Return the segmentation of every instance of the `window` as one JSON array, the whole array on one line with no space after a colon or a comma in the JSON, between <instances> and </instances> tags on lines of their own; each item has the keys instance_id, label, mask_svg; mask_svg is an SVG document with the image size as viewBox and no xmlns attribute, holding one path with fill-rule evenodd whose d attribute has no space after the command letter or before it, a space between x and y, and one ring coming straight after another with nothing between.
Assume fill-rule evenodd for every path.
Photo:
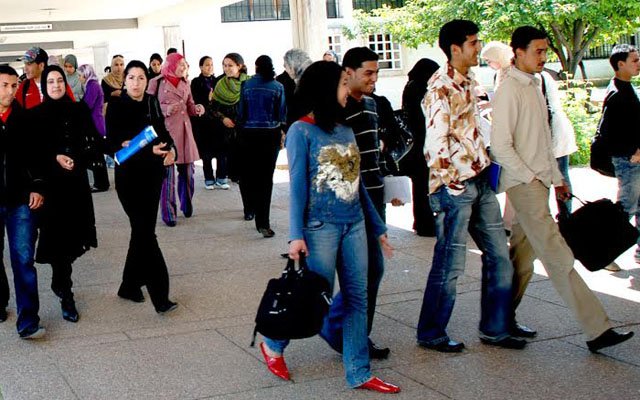
<instances>
[{"instance_id":1,"label":"window","mask_svg":"<svg viewBox=\"0 0 640 400\"><path fill-rule=\"evenodd\" d=\"M384 5L388 5L392 8L395 8L404 6L404 0L352 0L353 9L359 9L368 12L372 11L374 9L380 8Z\"/></svg>"},{"instance_id":2,"label":"window","mask_svg":"<svg viewBox=\"0 0 640 400\"><path fill-rule=\"evenodd\" d=\"M254 21L277 20L290 20L289 0L244 0L221 8L221 12L222 22L243 22Z\"/></svg>"},{"instance_id":3,"label":"window","mask_svg":"<svg viewBox=\"0 0 640 400\"><path fill-rule=\"evenodd\" d=\"M373 34L368 36L368 47L378 54L379 58L379 69L402 69L400 50L400 45L393 42L391 34Z\"/></svg>"},{"instance_id":4,"label":"window","mask_svg":"<svg viewBox=\"0 0 640 400\"><path fill-rule=\"evenodd\" d=\"M342 18L340 4L340 0L326 0L326 6L327 18L331 19L332 18Z\"/></svg>"},{"instance_id":5,"label":"window","mask_svg":"<svg viewBox=\"0 0 640 400\"><path fill-rule=\"evenodd\" d=\"M625 35L619 38L618 42L613 44L605 44L588 49L583 58L583 60L598 59L606 59L610 57L611 51L615 44L619 44L624 43L636 46L640 43L640 32L630 35Z\"/></svg>"},{"instance_id":6,"label":"window","mask_svg":"<svg viewBox=\"0 0 640 400\"><path fill-rule=\"evenodd\" d=\"M336 61L340 62L342 60L343 50L342 35L338 33L334 34L330 34L328 38L328 48L332 50L336 53L338 60Z\"/></svg>"}]
</instances>

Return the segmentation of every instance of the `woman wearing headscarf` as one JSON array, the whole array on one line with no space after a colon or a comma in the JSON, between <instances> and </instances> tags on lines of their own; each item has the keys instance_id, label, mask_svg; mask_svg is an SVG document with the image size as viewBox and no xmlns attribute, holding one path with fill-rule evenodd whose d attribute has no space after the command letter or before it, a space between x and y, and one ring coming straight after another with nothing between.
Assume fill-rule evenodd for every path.
<instances>
[{"instance_id":1,"label":"woman wearing headscarf","mask_svg":"<svg viewBox=\"0 0 640 400\"><path fill-rule=\"evenodd\" d=\"M246 66L241 55L237 53L228 53L223 60L223 66L224 76L219 79L212 94L214 116L220 120L224 127L221 135L217 135L217 146L221 157L216 160L219 164L222 158L226 171L233 181L239 181L240 165L238 165L237 158L238 151L237 147L236 128L237 109L240 96L240 91L241 83L248 79ZM227 175L218 171L216 185L222 189L229 189ZM245 220L251 220L255 217L253 210L245 210Z\"/></svg>"},{"instance_id":2,"label":"woman wearing headscarf","mask_svg":"<svg viewBox=\"0 0 640 400\"><path fill-rule=\"evenodd\" d=\"M271 58L263 54L255 62L256 75L242 84L238 113L239 137L239 143L242 156L241 164L240 187L244 210L253 210L255 214L255 227L266 238L272 238L275 234L270 225L270 208L273 185L273 175L278 154L281 147L282 128L286 120L286 108L284 94L284 87L274 79L275 73Z\"/></svg>"},{"instance_id":3,"label":"woman wearing headscarf","mask_svg":"<svg viewBox=\"0 0 640 400\"><path fill-rule=\"evenodd\" d=\"M100 142L100 137L92 121L90 112L84 102L76 103L65 93L66 79L64 72L59 66L47 66L41 75L41 86L43 90L43 103L34 110L34 121L38 121L43 162L45 167L47 184L46 200L40 218L40 232L35 262L51 264L53 273L51 287L54 293L60 298L63 318L76 323L80 317L75 306L71 277L73 262L92 247L97 247L97 241L93 203L88 181L87 166L103 150L96 148Z\"/></svg>"},{"instance_id":4,"label":"woman wearing headscarf","mask_svg":"<svg viewBox=\"0 0 640 400\"><path fill-rule=\"evenodd\" d=\"M298 111L299 107L294 95L296 87L304 71L312 62L307 53L300 49L293 49L287 51L283 57L285 71L276 78L285 88L285 97L287 108L287 121L285 131L286 132L289 126L303 115Z\"/></svg>"},{"instance_id":5,"label":"woman wearing headscarf","mask_svg":"<svg viewBox=\"0 0 640 400\"><path fill-rule=\"evenodd\" d=\"M110 72L102 79L101 85L104 95L104 101L106 105L112 97L120 96L122 90L123 84L124 58L122 55L114 55L111 62Z\"/></svg>"},{"instance_id":6,"label":"woman wearing headscarf","mask_svg":"<svg viewBox=\"0 0 640 400\"><path fill-rule=\"evenodd\" d=\"M161 69L163 61L163 58L158 53L154 53L150 56L148 72L149 80L153 79L161 74Z\"/></svg>"},{"instance_id":7,"label":"woman wearing headscarf","mask_svg":"<svg viewBox=\"0 0 640 400\"><path fill-rule=\"evenodd\" d=\"M187 66L183 56L177 52L168 55L162 67L161 75L150 81L147 93L158 97L163 115L165 119L165 125L174 141L177 152L178 187L177 188L180 199L180 208L186 218L191 217L193 212L192 201L194 186L194 162L198 160L199 156L193 133L189 116L202 115L204 111L204 106L194 103L190 87L184 77ZM171 227L176 225L177 216L176 195L176 178L174 165L166 166L166 173L163 183L160 202L162 218L166 225Z\"/></svg>"},{"instance_id":8,"label":"woman wearing headscarf","mask_svg":"<svg viewBox=\"0 0 640 400\"><path fill-rule=\"evenodd\" d=\"M92 66L88 64L83 64L78 69L79 79L83 87L84 95L82 100L86 103L91 113L92 120L96 129L103 139L106 135L105 122L103 113L104 101L104 96L96 74ZM94 183L91 192L100 192L107 191L110 186L106 165L106 163L100 162L92 164L89 169L92 171Z\"/></svg>"},{"instance_id":9,"label":"woman wearing headscarf","mask_svg":"<svg viewBox=\"0 0 640 400\"><path fill-rule=\"evenodd\" d=\"M410 177L412 181L412 189L414 221L413 228L419 236L435 236L435 222L428 198L428 179L429 173L423 151L426 133L425 119L421 104L427 89L428 81L439 66L434 60L423 58L417 62L408 74L408 81L403 91L402 98L402 109L407 119L407 125L414 138L414 144L411 150L401 162L403 169L410 172Z\"/></svg>"},{"instance_id":10,"label":"woman wearing headscarf","mask_svg":"<svg viewBox=\"0 0 640 400\"><path fill-rule=\"evenodd\" d=\"M77 59L75 55L70 54L64 57L64 64L63 64L67 80L72 90L76 102L80 102L84 94L83 86L79 78Z\"/></svg>"},{"instance_id":11,"label":"woman wearing headscarf","mask_svg":"<svg viewBox=\"0 0 640 400\"><path fill-rule=\"evenodd\" d=\"M169 273L155 234L158 208L165 168L174 163L176 153L172 138L165 126L163 113L156 97L146 93L147 84L146 67L140 60L130 61L124 71L125 81L125 89L123 95L108 104L106 119L108 144L111 151L116 152L129 145L130 140L148 126L152 126L159 137L127 160L115 167L116 191L123 208L129 219L131 230L131 235L121 283L118 292L119 297L138 303L146 301L140 286L146 286L156 312L163 314L176 308L177 304L169 299Z\"/></svg>"}]
</instances>

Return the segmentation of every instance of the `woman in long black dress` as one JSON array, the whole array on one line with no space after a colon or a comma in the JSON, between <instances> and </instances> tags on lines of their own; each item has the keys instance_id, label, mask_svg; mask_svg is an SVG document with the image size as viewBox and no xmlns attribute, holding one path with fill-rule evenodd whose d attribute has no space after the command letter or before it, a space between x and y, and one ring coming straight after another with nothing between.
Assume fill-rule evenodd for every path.
<instances>
[{"instance_id":1,"label":"woman in long black dress","mask_svg":"<svg viewBox=\"0 0 640 400\"><path fill-rule=\"evenodd\" d=\"M169 299L169 277L166 264L156 238L155 230L164 171L164 166L172 165L177 157L172 138L166 128L157 98L146 93L148 83L146 65L140 61L132 60L126 67L124 73L124 83L125 89L121 97L112 99L109 103L106 116L107 142L111 150L115 152L129 145L130 141L147 126L152 126L158 135L157 139L115 168L115 180L117 195L131 224L131 236L121 284L118 293L119 297L136 302L145 302L141 287L146 285L151 300L156 311L162 314L175 309L178 305Z\"/></svg>"},{"instance_id":2,"label":"woman in long black dress","mask_svg":"<svg viewBox=\"0 0 640 400\"><path fill-rule=\"evenodd\" d=\"M412 193L413 197L414 229L419 236L435 236L435 222L428 198L428 179L429 173L423 151L426 133L426 126L421 104L427 89L428 80L439 67L437 63L427 58L420 59L408 74L409 79L403 91L402 98L402 108L407 118L408 127L414 136L414 144L411 150L401 162L401 168L409 172L413 188Z\"/></svg>"},{"instance_id":3,"label":"woman in long black dress","mask_svg":"<svg viewBox=\"0 0 640 400\"><path fill-rule=\"evenodd\" d=\"M39 122L39 130L43 160L47 174L47 189L39 226L40 232L35 262L51 264L53 270L51 288L61 300L63 318L71 322L78 322L79 316L75 304L71 278L73 262L92 247L97 247L97 241L94 212L87 172L87 167L103 150L95 147L99 144L99 135L92 121L89 109L84 102L76 103L66 93L66 77L60 66L47 66L42 74L41 83L43 94L43 103L34 110L34 119Z\"/></svg>"}]
</instances>

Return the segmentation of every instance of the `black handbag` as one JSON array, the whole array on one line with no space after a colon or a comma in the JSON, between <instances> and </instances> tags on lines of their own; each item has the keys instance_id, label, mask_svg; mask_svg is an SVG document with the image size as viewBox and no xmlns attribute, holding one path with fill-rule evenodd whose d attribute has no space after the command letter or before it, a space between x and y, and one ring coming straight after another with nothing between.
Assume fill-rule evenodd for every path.
<instances>
[{"instance_id":1,"label":"black handbag","mask_svg":"<svg viewBox=\"0 0 640 400\"><path fill-rule=\"evenodd\" d=\"M402 176L407 174L400 168L400 162L412 149L414 142L413 136L408 127L405 114L402 110L397 110L393 112L393 122L388 125L392 126L380 126L381 134L385 139L382 156L386 164L383 171L383 175L387 175Z\"/></svg>"},{"instance_id":2,"label":"black handbag","mask_svg":"<svg viewBox=\"0 0 640 400\"><path fill-rule=\"evenodd\" d=\"M558 222L561 233L576 258L590 271L597 271L612 263L615 259L636 243L639 235L637 230L629 221L629 216L619 202L615 203L608 199L604 198L593 202L584 202L578 199L583 205L573 213L569 214L564 204L560 207Z\"/></svg>"},{"instance_id":3,"label":"black handbag","mask_svg":"<svg viewBox=\"0 0 640 400\"><path fill-rule=\"evenodd\" d=\"M603 131L603 123L607 109L606 105L609 95L604 102L602 114L594 137L590 146L590 167L594 170L605 176L611 177L615 177L615 173L610 151L607 142L607 136L605 131Z\"/></svg>"},{"instance_id":4,"label":"black handbag","mask_svg":"<svg viewBox=\"0 0 640 400\"><path fill-rule=\"evenodd\" d=\"M331 291L328 280L308 268L305 257L301 253L297 270L293 259L289 259L281 277L269 281L259 306L255 320L256 323L251 344L254 347L257 332L272 339L297 339L310 337L319 333L322 327L324 318L331 304Z\"/></svg>"}]
</instances>

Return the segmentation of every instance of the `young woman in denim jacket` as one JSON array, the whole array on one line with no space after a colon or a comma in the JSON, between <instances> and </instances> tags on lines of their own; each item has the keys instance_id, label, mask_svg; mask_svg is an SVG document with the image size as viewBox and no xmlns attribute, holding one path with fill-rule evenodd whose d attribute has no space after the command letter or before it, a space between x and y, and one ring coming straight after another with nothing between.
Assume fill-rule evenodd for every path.
<instances>
[{"instance_id":1,"label":"young woman in denim jacket","mask_svg":"<svg viewBox=\"0 0 640 400\"><path fill-rule=\"evenodd\" d=\"M298 94L306 115L290 127L287 137L287 149L290 171L290 235L289 258L298 259L301 251L306 254L309 268L323 276L333 286L336 268L345 303L343 346L343 362L348 385L353 388L367 389L385 393L398 393L400 389L371 375L367 336L367 247L365 222L376 234L385 253L390 256L393 250L387 240L386 227L379 217L360 180L360 158L353 131L338 121L348 96L346 74L336 62L319 61L311 65L304 73L299 83ZM290 341L265 338L260 347L268 368L276 376L289 381L289 372L282 353ZM343 262L335 263L339 257Z\"/></svg>"},{"instance_id":2,"label":"young woman in denim jacket","mask_svg":"<svg viewBox=\"0 0 640 400\"><path fill-rule=\"evenodd\" d=\"M273 183L273 176L283 134L282 128L286 122L286 111L284 87L274 79L275 73L271 58L263 54L255 61L256 75L242 84L238 110L239 140L241 163L240 188L245 214L254 212L256 229L266 238L274 237L275 233L271 228L269 216Z\"/></svg>"}]
</instances>

